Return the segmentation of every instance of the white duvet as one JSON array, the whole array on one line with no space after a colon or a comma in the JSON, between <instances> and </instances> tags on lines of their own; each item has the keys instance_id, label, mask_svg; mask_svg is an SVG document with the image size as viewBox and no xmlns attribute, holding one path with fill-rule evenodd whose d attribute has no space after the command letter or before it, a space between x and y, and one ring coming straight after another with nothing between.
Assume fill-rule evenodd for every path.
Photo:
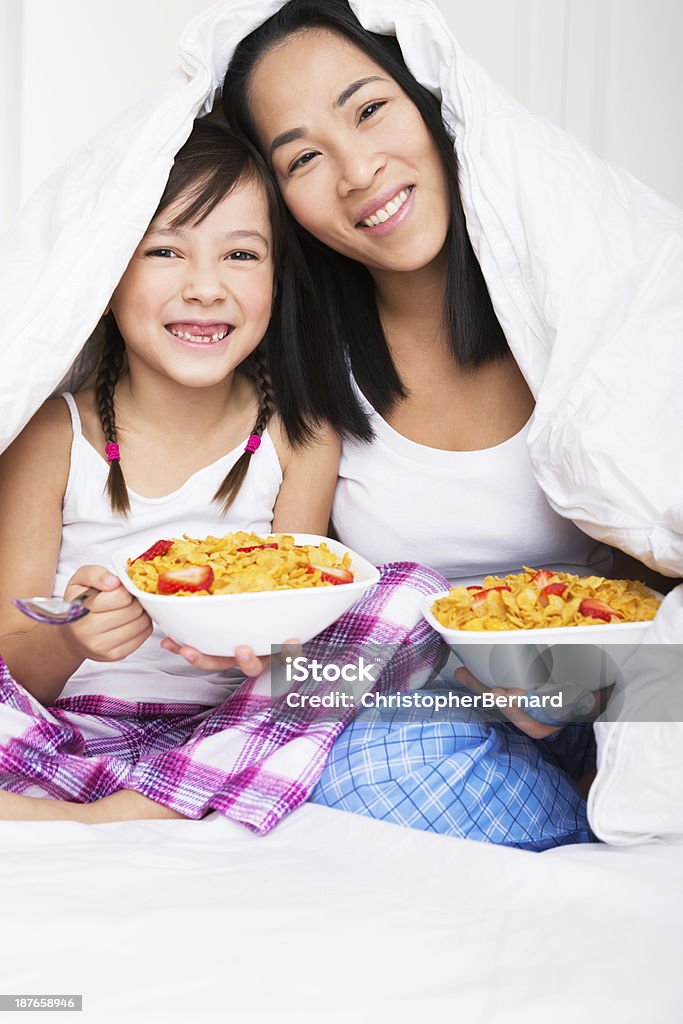
<instances>
[{"instance_id":1,"label":"white duvet","mask_svg":"<svg viewBox=\"0 0 683 1024\"><path fill-rule=\"evenodd\" d=\"M683 571L683 213L625 173L599 160L559 129L527 112L461 52L437 9L427 0L350 0L365 27L396 33L412 73L442 98L444 116L455 131L467 223L499 318L537 402L529 443L535 472L552 506L590 534L673 576ZM174 154L189 133L193 117L211 107L237 40L280 7L283 0L222 0L190 23L180 43L181 67L144 100L124 113L37 192L0 246L0 448L6 445L65 377L72 385L89 366L86 344L159 200ZM659 776L653 732L643 729L637 742L625 727L604 726L601 734L601 767L591 820L601 837L627 843L649 835L676 834L680 824L670 807L683 804L683 773L676 768L665 787ZM626 799L599 801L600 787L614 779L625 743L630 751L636 786L644 776L647 783L640 795L629 786ZM682 595L673 593L660 622L660 643L683 642ZM640 799L651 827L630 828L628 803ZM673 724L668 731L673 751L683 749L682 726ZM606 812L618 806L616 818Z\"/></svg>"},{"instance_id":2,"label":"white duvet","mask_svg":"<svg viewBox=\"0 0 683 1024\"><path fill-rule=\"evenodd\" d=\"M224 1022L228 1024L505 1024L643 1024L673 1024L683 1018L680 988L680 893L683 889L683 848L652 844L628 850L580 846L533 854L411 830L313 805L305 805L263 839L215 814L200 822L133 822L101 826L66 823L0 823L0 970L3 993L83 994L83 1024L143 1024Z\"/></svg>"}]
</instances>

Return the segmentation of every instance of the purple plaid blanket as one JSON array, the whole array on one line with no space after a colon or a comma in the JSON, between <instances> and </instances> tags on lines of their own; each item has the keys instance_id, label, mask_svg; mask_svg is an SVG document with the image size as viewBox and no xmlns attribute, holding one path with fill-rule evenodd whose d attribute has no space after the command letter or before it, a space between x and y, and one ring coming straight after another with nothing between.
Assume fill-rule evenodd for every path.
<instances>
[{"instance_id":1,"label":"purple plaid blanket","mask_svg":"<svg viewBox=\"0 0 683 1024\"><path fill-rule=\"evenodd\" d=\"M0 788L14 792L87 803L124 789L136 791L194 820L214 809L264 835L309 797L322 772L331 747L358 709L353 705L331 709L291 707L283 688L272 684L271 669L245 683L220 706L130 703L99 694L67 698L46 709L12 678L0 658ZM352 664L372 651L374 690L385 691L413 689L422 686L443 661L444 645L419 614L419 598L447 588L446 582L437 572L413 563L395 563L382 567L379 582L339 620L303 648L308 663ZM311 682L307 692L321 698L340 688L332 678Z\"/></svg>"}]
</instances>

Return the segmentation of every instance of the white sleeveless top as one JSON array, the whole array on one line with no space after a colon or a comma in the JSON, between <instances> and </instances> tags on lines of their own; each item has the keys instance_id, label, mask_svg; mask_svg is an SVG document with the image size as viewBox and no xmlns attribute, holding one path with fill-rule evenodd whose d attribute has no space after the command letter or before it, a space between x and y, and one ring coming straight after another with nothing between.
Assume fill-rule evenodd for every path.
<instances>
[{"instance_id":1,"label":"white sleeveless top","mask_svg":"<svg viewBox=\"0 0 683 1024\"><path fill-rule=\"evenodd\" d=\"M181 536L190 528L200 536L248 529L265 535L271 531L274 504L283 480L280 463L270 435L264 430L261 446L252 459L245 480L227 516L221 516L213 495L244 449L246 439L219 460L195 472L178 490L159 498L146 498L129 489L130 509L128 519L113 513L105 489L109 466L102 455L84 438L74 397L69 393L62 395L69 407L73 429L69 476L64 499L62 538L53 595L61 597L70 577L81 565L96 564L111 568L110 554L124 543L157 528L160 537ZM207 674L160 647L164 634L155 627L154 633L129 658L111 664L86 660L68 681L61 695L65 697L81 694L104 694L123 700L150 702L193 702L215 705L223 701L243 677L237 672Z\"/></svg>"},{"instance_id":2,"label":"white sleeveless top","mask_svg":"<svg viewBox=\"0 0 683 1024\"><path fill-rule=\"evenodd\" d=\"M490 573L502 575L520 571L522 565L553 568L580 574L610 574L612 553L552 510L533 475L526 442L530 422L513 437L495 447L476 451L447 451L426 447L403 436L382 419L357 389L360 402L370 415L375 438L371 443L343 442L339 478L333 509L333 524L341 541L375 564L399 560L414 561L431 566L452 582L471 583Z\"/></svg>"}]
</instances>

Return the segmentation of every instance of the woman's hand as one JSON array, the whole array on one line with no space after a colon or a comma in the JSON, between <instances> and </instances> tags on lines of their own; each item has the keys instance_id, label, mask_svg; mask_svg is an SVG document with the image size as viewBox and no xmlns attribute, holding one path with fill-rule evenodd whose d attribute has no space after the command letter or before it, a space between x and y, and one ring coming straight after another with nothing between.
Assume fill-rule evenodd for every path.
<instances>
[{"instance_id":1,"label":"woman's hand","mask_svg":"<svg viewBox=\"0 0 683 1024\"><path fill-rule=\"evenodd\" d=\"M180 644L170 637L166 637L160 644L163 648L184 658L189 664L204 670L214 672L226 671L236 667L250 678L260 675L270 663L270 656L257 657L251 647L244 645L235 647L235 657L223 657L206 655L187 645ZM283 651L293 656L301 650L299 640L287 640Z\"/></svg>"},{"instance_id":2,"label":"woman's hand","mask_svg":"<svg viewBox=\"0 0 683 1024\"><path fill-rule=\"evenodd\" d=\"M509 703L498 708L508 720L532 739L540 740L558 732L562 725L548 725L538 722L514 703ZM454 678L472 692L476 694L491 694L504 697L526 695L528 691L521 688L513 688L491 687L481 683L468 669L461 667L454 672Z\"/></svg>"},{"instance_id":3,"label":"woman's hand","mask_svg":"<svg viewBox=\"0 0 683 1024\"><path fill-rule=\"evenodd\" d=\"M79 568L70 579L64 594L65 600L73 600L87 588L93 587L101 592L87 601L89 614L63 628L67 646L80 658L103 662L110 662L122 660L142 645L152 632L152 622L137 600L122 585L119 579L103 566L87 565Z\"/></svg>"}]
</instances>

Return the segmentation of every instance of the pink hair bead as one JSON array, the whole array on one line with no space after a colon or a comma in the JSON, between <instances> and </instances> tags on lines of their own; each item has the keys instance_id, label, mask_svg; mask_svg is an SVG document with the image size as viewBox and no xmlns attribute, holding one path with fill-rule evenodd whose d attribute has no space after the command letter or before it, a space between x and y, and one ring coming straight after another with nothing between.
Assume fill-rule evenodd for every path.
<instances>
[{"instance_id":1,"label":"pink hair bead","mask_svg":"<svg viewBox=\"0 0 683 1024\"><path fill-rule=\"evenodd\" d=\"M120 454L119 445L115 443L110 443L105 446L105 453L107 457L107 462L120 461Z\"/></svg>"},{"instance_id":2,"label":"pink hair bead","mask_svg":"<svg viewBox=\"0 0 683 1024\"><path fill-rule=\"evenodd\" d=\"M261 439L257 434L252 434L248 439L244 451L253 454L259 447L261 443Z\"/></svg>"}]
</instances>

